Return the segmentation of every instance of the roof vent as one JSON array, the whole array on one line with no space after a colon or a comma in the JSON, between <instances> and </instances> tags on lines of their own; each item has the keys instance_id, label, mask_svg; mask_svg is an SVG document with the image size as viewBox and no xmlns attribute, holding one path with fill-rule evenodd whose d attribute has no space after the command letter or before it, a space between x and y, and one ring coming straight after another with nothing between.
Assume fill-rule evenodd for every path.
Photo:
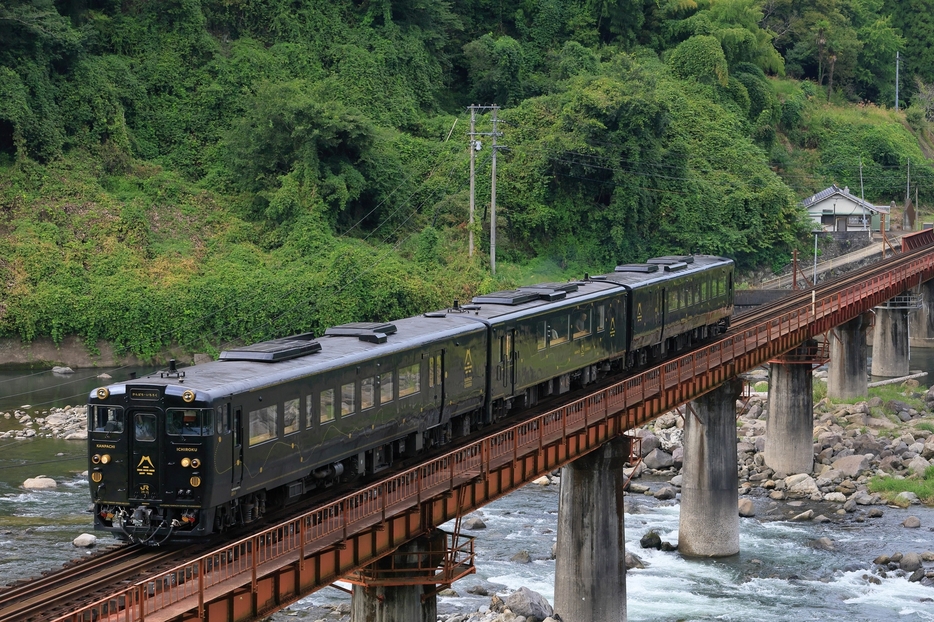
<instances>
[{"instance_id":1,"label":"roof vent","mask_svg":"<svg viewBox=\"0 0 934 622\"><path fill-rule=\"evenodd\" d=\"M687 263L681 262L675 262L677 263L665 264L664 267L664 271L669 272L673 272L682 270L687 269L688 266Z\"/></svg>"},{"instance_id":2,"label":"roof vent","mask_svg":"<svg viewBox=\"0 0 934 622\"><path fill-rule=\"evenodd\" d=\"M566 293L577 292L581 283L577 281L567 281L569 282L535 284L527 286L520 286L518 290L551 290L562 291Z\"/></svg>"},{"instance_id":3,"label":"roof vent","mask_svg":"<svg viewBox=\"0 0 934 622\"><path fill-rule=\"evenodd\" d=\"M283 338L275 339L221 352L219 359L231 361L252 361L277 362L315 353L321 350L320 342L315 341L313 333L304 333Z\"/></svg>"},{"instance_id":4,"label":"roof vent","mask_svg":"<svg viewBox=\"0 0 934 622\"><path fill-rule=\"evenodd\" d=\"M360 323L351 323L329 328L325 332L325 336L338 337L356 337L365 342L374 343L384 343L388 340L388 335L396 333L397 329L395 325L390 323L380 323L362 322Z\"/></svg>"},{"instance_id":5,"label":"roof vent","mask_svg":"<svg viewBox=\"0 0 934 622\"><path fill-rule=\"evenodd\" d=\"M495 292L487 294L473 297L472 302L476 304L490 304L517 305L533 301L539 299L539 293L532 291L516 290Z\"/></svg>"},{"instance_id":6,"label":"roof vent","mask_svg":"<svg viewBox=\"0 0 934 622\"><path fill-rule=\"evenodd\" d=\"M605 275L591 275L588 280L595 281L605 281L607 280L607 276Z\"/></svg>"},{"instance_id":7,"label":"roof vent","mask_svg":"<svg viewBox=\"0 0 934 622\"><path fill-rule=\"evenodd\" d=\"M615 272L626 272L649 273L653 273L658 271L658 265L654 264L626 264L615 267Z\"/></svg>"},{"instance_id":8,"label":"roof vent","mask_svg":"<svg viewBox=\"0 0 934 622\"><path fill-rule=\"evenodd\" d=\"M663 256L646 260L648 264L666 264L681 263L690 264L694 263L694 255L682 255L680 256Z\"/></svg>"},{"instance_id":9,"label":"roof vent","mask_svg":"<svg viewBox=\"0 0 934 622\"><path fill-rule=\"evenodd\" d=\"M554 301L564 299L568 293L564 291L552 289L548 287L529 286L518 288L523 292L528 292L536 294L538 299L548 301Z\"/></svg>"}]
</instances>

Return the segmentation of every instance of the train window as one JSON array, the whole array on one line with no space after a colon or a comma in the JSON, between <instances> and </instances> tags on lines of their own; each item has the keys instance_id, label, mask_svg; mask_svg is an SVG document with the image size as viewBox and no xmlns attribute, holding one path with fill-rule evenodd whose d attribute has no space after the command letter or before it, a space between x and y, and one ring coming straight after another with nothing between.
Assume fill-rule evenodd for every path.
<instances>
[{"instance_id":1,"label":"train window","mask_svg":"<svg viewBox=\"0 0 934 622\"><path fill-rule=\"evenodd\" d=\"M678 301L677 290L671 289L668 293L668 311L671 312L678 310Z\"/></svg>"},{"instance_id":2,"label":"train window","mask_svg":"<svg viewBox=\"0 0 934 622\"><path fill-rule=\"evenodd\" d=\"M230 404L219 405L216 410L217 433L229 433L231 425L230 418Z\"/></svg>"},{"instance_id":3,"label":"train window","mask_svg":"<svg viewBox=\"0 0 934 622\"><path fill-rule=\"evenodd\" d=\"M342 385L341 390L341 416L349 416L355 414L355 382Z\"/></svg>"},{"instance_id":4,"label":"train window","mask_svg":"<svg viewBox=\"0 0 934 622\"><path fill-rule=\"evenodd\" d=\"M399 396L400 398L415 394L420 391L420 364L415 364L410 366L399 369Z\"/></svg>"},{"instance_id":5,"label":"train window","mask_svg":"<svg viewBox=\"0 0 934 622\"><path fill-rule=\"evenodd\" d=\"M706 280L702 281L700 286L701 300L702 302L708 300L708 284Z\"/></svg>"},{"instance_id":6,"label":"train window","mask_svg":"<svg viewBox=\"0 0 934 622\"><path fill-rule=\"evenodd\" d=\"M385 404L392 401L393 397L393 372L379 375L380 391L380 403Z\"/></svg>"},{"instance_id":7,"label":"train window","mask_svg":"<svg viewBox=\"0 0 934 622\"><path fill-rule=\"evenodd\" d=\"M597 325L596 332L601 332L605 330L605 305L601 305L595 309L596 315Z\"/></svg>"},{"instance_id":8,"label":"train window","mask_svg":"<svg viewBox=\"0 0 934 622\"><path fill-rule=\"evenodd\" d=\"M375 404L375 377L370 377L361 380L361 410L372 408Z\"/></svg>"},{"instance_id":9,"label":"train window","mask_svg":"<svg viewBox=\"0 0 934 622\"><path fill-rule=\"evenodd\" d=\"M333 421L335 417L334 408L335 404L334 395L334 388L321 391L320 396L320 400L319 423L325 423Z\"/></svg>"},{"instance_id":10,"label":"train window","mask_svg":"<svg viewBox=\"0 0 934 622\"><path fill-rule=\"evenodd\" d=\"M252 446L257 444L277 437L277 405L273 405L249 412L249 426L250 430L249 445Z\"/></svg>"},{"instance_id":11,"label":"train window","mask_svg":"<svg viewBox=\"0 0 934 622\"><path fill-rule=\"evenodd\" d=\"M547 342L546 338L547 336L547 326L545 321L541 321L537 323L537 346L539 351L545 349Z\"/></svg>"},{"instance_id":12,"label":"train window","mask_svg":"<svg viewBox=\"0 0 934 622\"><path fill-rule=\"evenodd\" d=\"M211 436L214 432L214 426L213 411L210 409L201 409L202 421L202 425L201 432L203 436Z\"/></svg>"},{"instance_id":13,"label":"train window","mask_svg":"<svg viewBox=\"0 0 934 622\"><path fill-rule=\"evenodd\" d=\"M570 315L565 315L552 319L550 339L550 345L555 345L564 343L569 341L570 329Z\"/></svg>"},{"instance_id":14,"label":"train window","mask_svg":"<svg viewBox=\"0 0 934 622\"><path fill-rule=\"evenodd\" d=\"M197 409L169 409L166 413L166 434L173 435L199 436L202 434L201 419L202 410ZM209 409L207 412L212 413Z\"/></svg>"},{"instance_id":15,"label":"train window","mask_svg":"<svg viewBox=\"0 0 934 622\"><path fill-rule=\"evenodd\" d=\"M575 320L573 338L580 338L591 334L591 315L585 311L580 311L577 315Z\"/></svg>"},{"instance_id":16,"label":"train window","mask_svg":"<svg viewBox=\"0 0 934 622\"><path fill-rule=\"evenodd\" d=\"M95 432L114 432L118 433L123 431L123 407L99 406L92 406L89 410L90 415L89 428Z\"/></svg>"},{"instance_id":17,"label":"train window","mask_svg":"<svg viewBox=\"0 0 934 622\"><path fill-rule=\"evenodd\" d=\"M284 420L283 433L287 435L298 431L300 426L300 409L299 398L284 401Z\"/></svg>"},{"instance_id":18,"label":"train window","mask_svg":"<svg viewBox=\"0 0 934 622\"><path fill-rule=\"evenodd\" d=\"M440 354L434 354L429 359L429 373L428 377L429 387L441 386L442 363Z\"/></svg>"},{"instance_id":19,"label":"train window","mask_svg":"<svg viewBox=\"0 0 934 622\"><path fill-rule=\"evenodd\" d=\"M154 414L139 413L134 416L134 438L138 441L145 441L150 442L155 440L156 423L156 419Z\"/></svg>"}]
</instances>

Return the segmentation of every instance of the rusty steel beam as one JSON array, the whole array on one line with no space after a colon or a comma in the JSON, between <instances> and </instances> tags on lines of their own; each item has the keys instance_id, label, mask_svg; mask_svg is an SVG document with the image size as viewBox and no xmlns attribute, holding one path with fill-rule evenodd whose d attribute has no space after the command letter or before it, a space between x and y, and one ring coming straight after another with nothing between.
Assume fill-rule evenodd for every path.
<instances>
[{"instance_id":1,"label":"rusty steel beam","mask_svg":"<svg viewBox=\"0 0 934 622\"><path fill-rule=\"evenodd\" d=\"M191 620L238 622L257 619L292 603L354 571L359 570L412 539L449 520L472 511L541 476L572 461L616 437L716 388L729 378L765 362L857 316L915 284L934 277L934 253L911 254L892 261L891 268L853 285L844 285L791 308L668 362L386 479L284 523L255 534L135 584L116 589L111 596L54 621L59 622L111 621L130 622L185 622Z\"/></svg>"}]
</instances>

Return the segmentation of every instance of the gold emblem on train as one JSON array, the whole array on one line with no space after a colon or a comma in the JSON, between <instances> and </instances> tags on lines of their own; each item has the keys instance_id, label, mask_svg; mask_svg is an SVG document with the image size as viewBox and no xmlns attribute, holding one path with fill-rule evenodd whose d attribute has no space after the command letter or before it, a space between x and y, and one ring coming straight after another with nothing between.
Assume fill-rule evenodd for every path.
<instances>
[{"instance_id":1,"label":"gold emblem on train","mask_svg":"<svg viewBox=\"0 0 934 622\"><path fill-rule=\"evenodd\" d=\"M473 372L472 359L470 349L467 349L466 352L464 366L464 387L468 388L472 386L473 379L472 376Z\"/></svg>"},{"instance_id":2,"label":"gold emblem on train","mask_svg":"<svg viewBox=\"0 0 934 622\"><path fill-rule=\"evenodd\" d=\"M153 475L155 472L155 468L153 462L149 456L142 456L139 463L136 468L138 474L143 475Z\"/></svg>"}]
</instances>

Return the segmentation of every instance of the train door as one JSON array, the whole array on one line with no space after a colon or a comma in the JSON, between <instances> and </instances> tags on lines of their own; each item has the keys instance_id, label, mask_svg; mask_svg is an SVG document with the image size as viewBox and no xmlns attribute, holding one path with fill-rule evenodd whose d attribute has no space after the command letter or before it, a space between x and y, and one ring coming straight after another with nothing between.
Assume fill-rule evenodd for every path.
<instances>
[{"instance_id":1,"label":"train door","mask_svg":"<svg viewBox=\"0 0 934 622\"><path fill-rule=\"evenodd\" d=\"M138 410L129 412L130 433L128 437L130 441L129 482L128 497L132 500L148 501L160 499L162 488L162 474L160 457L163 453L162 442L163 436L160 424L163 420L159 411Z\"/></svg>"},{"instance_id":2,"label":"train door","mask_svg":"<svg viewBox=\"0 0 934 622\"><path fill-rule=\"evenodd\" d=\"M443 420L443 408L445 401L444 372L444 350L437 350L430 354L428 370L428 383L432 405L438 409L439 415L439 420Z\"/></svg>"},{"instance_id":3,"label":"train door","mask_svg":"<svg viewBox=\"0 0 934 622\"><path fill-rule=\"evenodd\" d=\"M499 369L501 369L501 380L505 395L513 395L515 388L515 364L516 354L515 350L516 336L516 330L508 327L500 338L500 354Z\"/></svg>"},{"instance_id":4,"label":"train door","mask_svg":"<svg viewBox=\"0 0 934 622\"><path fill-rule=\"evenodd\" d=\"M242 408L238 406L234 410L233 418L232 453L232 476L231 487L233 491L240 487L242 481L243 461L243 448L242 444L243 434Z\"/></svg>"}]
</instances>

